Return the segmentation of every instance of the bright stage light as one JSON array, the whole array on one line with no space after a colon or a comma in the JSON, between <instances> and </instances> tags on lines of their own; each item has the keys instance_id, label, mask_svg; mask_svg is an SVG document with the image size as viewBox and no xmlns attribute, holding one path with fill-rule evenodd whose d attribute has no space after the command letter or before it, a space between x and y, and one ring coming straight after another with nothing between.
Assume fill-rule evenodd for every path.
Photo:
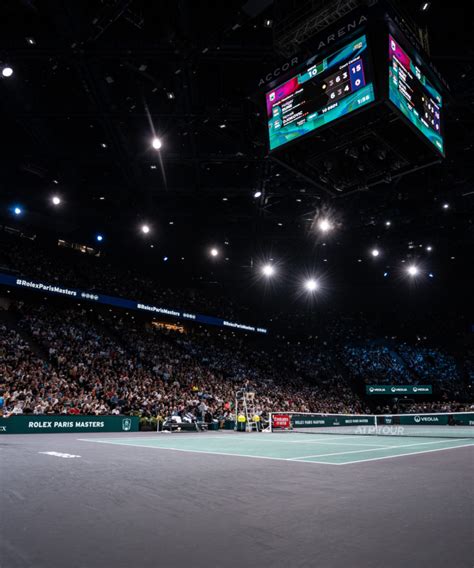
<instances>
[{"instance_id":1,"label":"bright stage light","mask_svg":"<svg viewBox=\"0 0 474 568\"><path fill-rule=\"evenodd\" d=\"M152 147L157 150L158 150L162 147L162 143L160 139L156 137L152 140Z\"/></svg>"},{"instance_id":2,"label":"bright stage light","mask_svg":"<svg viewBox=\"0 0 474 568\"><path fill-rule=\"evenodd\" d=\"M54 205L58 205L62 202L61 201L60 197L56 196L53 196L52 198L52 202Z\"/></svg>"},{"instance_id":3,"label":"bright stage light","mask_svg":"<svg viewBox=\"0 0 474 568\"><path fill-rule=\"evenodd\" d=\"M442 205L443 209L447 210L448 208L449 210L449 203L445 203Z\"/></svg>"},{"instance_id":4,"label":"bright stage light","mask_svg":"<svg viewBox=\"0 0 474 568\"><path fill-rule=\"evenodd\" d=\"M12 76L13 74L13 70L11 67L7 66L5 66L4 68L3 66L2 73L3 77L7 78Z\"/></svg>"},{"instance_id":5,"label":"bright stage light","mask_svg":"<svg viewBox=\"0 0 474 568\"><path fill-rule=\"evenodd\" d=\"M142 224L141 230L144 234L148 234L150 231L150 227L148 225L144 224L143 226Z\"/></svg>"},{"instance_id":6,"label":"bright stage light","mask_svg":"<svg viewBox=\"0 0 474 568\"><path fill-rule=\"evenodd\" d=\"M380 255L380 251L377 249L372 249L371 254L374 257L378 257Z\"/></svg>"},{"instance_id":7,"label":"bright stage light","mask_svg":"<svg viewBox=\"0 0 474 568\"><path fill-rule=\"evenodd\" d=\"M385 226L390 227L391 225L391 221L387 220L385 223Z\"/></svg>"},{"instance_id":8,"label":"bright stage light","mask_svg":"<svg viewBox=\"0 0 474 568\"><path fill-rule=\"evenodd\" d=\"M433 251L432 250L432 245L431 247L430 245L426 247L426 250L429 252Z\"/></svg>"},{"instance_id":9,"label":"bright stage light","mask_svg":"<svg viewBox=\"0 0 474 568\"><path fill-rule=\"evenodd\" d=\"M312 292L316 291L318 288L319 287L318 282L314 279L308 279L305 283L305 287L307 291Z\"/></svg>"},{"instance_id":10,"label":"bright stage light","mask_svg":"<svg viewBox=\"0 0 474 568\"><path fill-rule=\"evenodd\" d=\"M210 251L210 255L213 257L217 257L219 254L219 252L217 248L212 248Z\"/></svg>"},{"instance_id":11,"label":"bright stage light","mask_svg":"<svg viewBox=\"0 0 474 568\"><path fill-rule=\"evenodd\" d=\"M329 220L325 219L323 219L318 222L318 226L319 230L325 233L331 230L333 227Z\"/></svg>"},{"instance_id":12,"label":"bright stage light","mask_svg":"<svg viewBox=\"0 0 474 568\"><path fill-rule=\"evenodd\" d=\"M415 276L419 273L419 268L414 265L412 265L407 268L407 272L410 276L414 277Z\"/></svg>"},{"instance_id":13,"label":"bright stage light","mask_svg":"<svg viewBox=\"0 0 474 568\"><path fill-rule=\"evenodd\" d=\"M101 234L97 234L96 236L96 240L99 242L102 242L103 240L103 236Z\"/></svg>"},{"instance_id":14,"label":"bright stage light","mask_svg":"<svg viewBox=\"0 0 474 568\"><path fill-rule=\"evenodd\" d=\"M22 210L19 206L15 206L17 207L14 207L13 211L16 216L17 214L17 216L22 214Z\"/></svg>"},{"instance_id":15,"label":"bright stage light","mask_svg":"<svg viewBox=\"0 0 474 568\"><path fill-rule=\"evenodd\" d=\"M257 198L261 197L262 193L261 191L257 191L254 193L254 197Z\"/></svg>"},{"instance_id":16,"label":"bright stage light","mask_svg":"<svg viewBox=\"0 0 474 568\"><path fill-rule=\"evenodd\" d=\"M273 266L269 264L263 266L262 271L263 275L267 277L270 277L275 274L275 270Z\"/></svg>"}]
</instances>

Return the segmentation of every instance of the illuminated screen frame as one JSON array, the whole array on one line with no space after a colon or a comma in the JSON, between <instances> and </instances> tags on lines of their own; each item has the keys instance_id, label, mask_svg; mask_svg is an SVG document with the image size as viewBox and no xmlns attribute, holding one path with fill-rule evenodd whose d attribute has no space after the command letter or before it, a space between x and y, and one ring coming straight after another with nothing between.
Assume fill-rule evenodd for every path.
<instances>
[{"instance_id":1,"label":"illuminated screen frame","mask_svg":"<svg viewBox=\"0 0 474 568\"><path fill-rule=\"evenodd\" d=\"M423 60L421 68L415 64L414 58L409 55L402 45L408 43L405 41L401 41L391 31L388 35L389 49L389 65L388 82L389 80L388 97L389 101L399 110L408 122L421 137L429 142L431 146L444 157L445 153L444 132L443 133L444 113L443 98L441 94L432 84L426 76L422 72L427 65ZM401 95L398 85L398 80L394 71L394 56L398 61L398 65L409 71L411 75L417 79L417 82L421 87L431 98L435 100L439 111L439 132L425 124L419 115L413 112L407 99ZM411 48L408 52L416 52L415 48Z\"/></svg>"},{"instance_id":2,"label":"illuminated screen frame","mask_svg":"<svg viewBox=\"0 0 474 568\"><path fill-rule=\"evenodd\" d=\"M363 33L362 35L352 40L343 47L324 58L316 61L316 56L307 61L301 72L266 93L267 130L270 152L301 138L357 110L375 102L375 96L374 77L371 59L367 41L367 34ZM314 112L306 115L304 123L298 124L297 120L285 126L278 126L278 115L274 113L275 103L284 100L306 82L314 80L320 75L325 78L331 70L335 71L338 66L346 62L350 65L351 61L363 56L366 64L363 66L361 76L364 82L363 86L354 91L337 101L337 106L324 112ZM278 106L276 112L281 112Z\"/></svg>"}]
</instances>

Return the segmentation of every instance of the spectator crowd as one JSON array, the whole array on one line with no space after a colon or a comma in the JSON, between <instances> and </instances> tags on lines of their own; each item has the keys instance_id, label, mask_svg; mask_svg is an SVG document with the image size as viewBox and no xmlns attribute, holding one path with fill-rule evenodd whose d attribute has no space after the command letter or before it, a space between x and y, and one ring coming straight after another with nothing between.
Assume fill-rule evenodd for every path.
<instances>
[{"instance_id":1,"label":"spectator crowd","mask_svg":"<svg viewBox=\"0 0 474 568\"><path fill-rule=\"evenodd\" d=\"M46 306L21 305L8 325L2 324L0 344L0 385L5 403L5 414L134 414L145 417L178 415L192 420L205 417L207 421L233 418L235 394L244 384L256 394L256 410L264 417L271 411L285 411L353 414L371 412L370 403L357 388L358 377L375 382L381 374L393 382L408 382L397 358L393 359L384 347L336 349L327 345L321 350L310 341L294 343L284 342L255 345L244 335L226 330L190 329L185 333L157 329L128 315L96 312L79 307L70 308ZM470 401L457 380L457 398L448 397L443 390L438 402L412 406L410 410L468 408ZM415 356L428 357L425 349L418 354L403 347L410 356L404 369L416 364ZM442 365L441 383L452 385L451 377ZM427 360L434 370L436 352L432 350ZM421 366L420 375L424 381L425 366ZM446 354L441 361L451 361Z\"/></svg>"},{"instance_id":2,"label":"spectator crowd","mask_svg":"<svg viewBox=\"0 0 474 568\"><path fill-rule=\"evenodd\" d=\"M146 417L180 415L192 419L205 416L209 420L232 418L236 391L246 382L255 393L258 412L264 416L273 411L336 413L393 412L392 407L376 405L365 393L365 384L432 384L434 401L404 406L412 412L470 408L474 372L471 360L460 361L441 349L378 336L362 314L345 315L324 321L324 339L316 333L312 315L305 312L292 313L290 321L284 312L274 314L268 325L277 329L271 338L249 338L237 332L191 327L183 334L159 330L126 314L87 310L82 307L55 307L46 303L42 306L24 305L17 309L14 316L0 320L0 394L5 400L5 414L135 414ZM230 318L250 318L228 298L215 294L211 296L201 292L161 287L152 279L108 265L104 259L68 250L56 252L65 257L63 262L34 243L2 234L0 240L0 269L49 282L167 305ZM301 329L312 330L312 335L300 333Z\"/></svg>"}]
</instances>

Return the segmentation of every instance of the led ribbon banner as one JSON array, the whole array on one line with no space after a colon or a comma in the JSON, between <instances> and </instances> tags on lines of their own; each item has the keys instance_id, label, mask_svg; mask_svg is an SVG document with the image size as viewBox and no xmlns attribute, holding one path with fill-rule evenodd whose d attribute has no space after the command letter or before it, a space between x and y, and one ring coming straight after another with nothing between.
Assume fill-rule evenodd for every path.
<instances>
[{"instance_id":1,"label":"led ribbon banner","mask_svg":"<svg viewBox=\"0 0 474 568\"><path fill-rule=\"evenodd\" d=\"M238 330L265 334L269 331L265 328L236 322L210 316L155 305L145 302L139 302L132 300L84 291L77 289L54 284L49 284L26 278L0 273L0 284L18 288L22 288L55 295L64 296L80 300L85 300L117 307L148 312L152 314L170 316L207 325L212 325L222 327L227 327Z\"/></svg>"}]
</instances>

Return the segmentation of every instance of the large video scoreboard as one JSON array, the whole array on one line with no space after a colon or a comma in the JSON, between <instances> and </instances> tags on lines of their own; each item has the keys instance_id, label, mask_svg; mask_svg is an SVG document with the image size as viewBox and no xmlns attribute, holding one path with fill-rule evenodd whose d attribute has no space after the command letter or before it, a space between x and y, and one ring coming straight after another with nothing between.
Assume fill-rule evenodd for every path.
<instances>
[{"instance_id":1,"label":"large video scoreboard","mask_svg":"<svg viewBox=\"0 0 474 568\"><path fill-rule=\"evenodd\" d=\"M334 53L314 63L314 59L309 61L300 73L266 94L266 102L270 151L305 135L374 101L375 97L370 65L366 34L362 35Z\"/></svg>"},{"instance_id":2,"label":"large video scoreboard","mask_svg":"<svg viewBox=\"0 0 474 568\"><path fill-rule=\"evenodd\" d=\"M444 155L444 142L442 132L442 119L443 101L441 95L430 82L423 71L403 49L393 36L389 34L389 99L403 114L417 130L433 144L440 153Z\"/></svg>"}]
</instances>

